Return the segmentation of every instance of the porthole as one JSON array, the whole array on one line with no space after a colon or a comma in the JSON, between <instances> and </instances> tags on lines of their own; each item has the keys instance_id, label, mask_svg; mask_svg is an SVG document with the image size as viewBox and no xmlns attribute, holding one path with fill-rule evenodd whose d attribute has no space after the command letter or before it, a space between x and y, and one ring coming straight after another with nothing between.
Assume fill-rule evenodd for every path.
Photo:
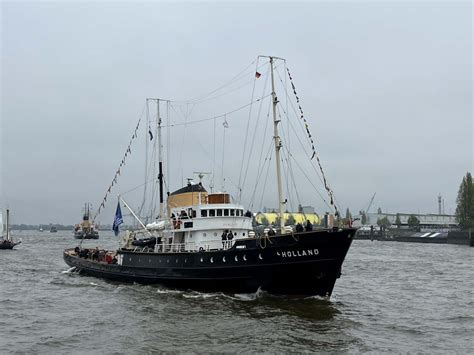
<instances>
[{"instance_id":1,"label":"porthole","mask_svg":"<svg viewBox=\"0 0 474 355\"><path fill-rule=\"evenodd\" d=\"M215 262L213 261L213 257L211 257L210 260L211 263Z\"/></svg>"},{"instance_id":2,"label":"porthole","mask_svg":"<svg viewBox=\"0 0 474 355\"><path fill-rule=\"evenodd\" d=\"M246 255L244 255L243 258L244 261L247 261Z\"/></svg>"},{"instance_id":3,"label":"porthole","mask_svg":"<svg viewBox=\"0 0 474 355\"><path fill-rule=\"evenodd\" d=\"M261 254L259 254L259 259L262 260L263 260L263 258Z\"/></svg>"},{"instance_id":4,"label":"porthole","mask_svg":"<svg viewBox=\"0 0 474 355\"><path fill-rule=\"evenodd\" d=\"M236 254L235 258L234 258L237 263L238 261L238 256Z\"/></svg>"},{"instance_id":5,"label":"porthole","mask_svg":"<svg viewBox=\"0 0 474 355\"><path fill-rule=\"evenodd\" d=\"M178 263L178 259L176 259L176 263Z\"/></svg>"},{"instance_id":6,"label":"porthole","mask_svg":"<svg viewBox=\"0 0 474 355\"><path fill-rule=\"evenodd\" d=\"M223 262L225 263L226 262L226 258L224 256L223 258Z\"/></svg>"},{"instance_id":7,"label":"porthole","mask_svg":"<svg viewBox=\"0 0 474 355\"><path fill-rule=\"evenodd\" d=\"M203 258L201 258L200 260L201 264L203 262Z\"/></svg>"},{"instance_id":8,"label":"porthole","mask_svg":"<svg viewBox=\"0 0 474 355\"><path fill-rule=\"evenodd\" d=\"M205 233L203 233L203 235L205 238L207 234Z\"/></svg>"},{"instance_id":9,"label":"porthole","mask_svg":"<svg viewBox=\"0 0 474 355\"><path fill-rule=\"evenodd\" d=\"M245 236L245 232L243 232L242 235Z\"/></svg>"},{"instance_id":10,"label":"porthole","mask_svg":"<svg viewBox=\"0 0 474 355\"><path fill-rule=\"evenodd\" d=\"M217 232L214 232L214 236L217 236Z\"/></svg>"},{"instance_id":11,"label":"porthole","mask_svg":"<svg viewBox=\"0 0 474 355\"><path fill-rule=\"evenodd\" d=\"M171 261L168 259L167 262L168 263Z\"/></svg>"}]
</instances>

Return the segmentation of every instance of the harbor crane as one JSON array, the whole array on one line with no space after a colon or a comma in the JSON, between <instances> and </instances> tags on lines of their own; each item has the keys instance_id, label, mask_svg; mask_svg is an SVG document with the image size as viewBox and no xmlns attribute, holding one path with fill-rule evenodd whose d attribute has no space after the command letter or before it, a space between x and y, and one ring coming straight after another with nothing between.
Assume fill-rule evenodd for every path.
<instances>
[{"instance_id":1,"label":"harbor crane","mask_svg":"<svg viewBox=\"0 0 474 355\"><path fill-rule=\"evenodd\" d=\"M373 203L376 193L377 192L375 192L372 197L367 208L366 207L365 213L369 213L369 211Z\"/></svg>"}]
</instances>

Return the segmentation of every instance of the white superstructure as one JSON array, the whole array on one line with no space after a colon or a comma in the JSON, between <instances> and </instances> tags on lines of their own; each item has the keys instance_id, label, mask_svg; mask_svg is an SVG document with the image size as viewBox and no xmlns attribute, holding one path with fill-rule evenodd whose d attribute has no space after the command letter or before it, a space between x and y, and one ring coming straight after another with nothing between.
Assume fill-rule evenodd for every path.
<instances>
[{"instance_id":1,"label":"white superstructure","mask_svg":"<svg viewBox=\"0 0 474 355\"><path fill-rule=\"evenodd\" d=\"M227 248L231 246L234 241L239 239L248 238L249 234L252 230L252 215L245 211L243 206L231 203L222 203L220 204L203 204L184 206L178 207L171 209L171 228L164 232L165 239L164 244L183 244L186 250L207 250Z\"/></svg>"}]
</instances>

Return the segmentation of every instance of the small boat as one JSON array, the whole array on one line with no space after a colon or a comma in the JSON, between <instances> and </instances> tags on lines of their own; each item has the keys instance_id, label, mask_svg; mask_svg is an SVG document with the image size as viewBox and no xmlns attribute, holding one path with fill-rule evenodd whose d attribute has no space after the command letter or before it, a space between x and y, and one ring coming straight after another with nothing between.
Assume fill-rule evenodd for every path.
<instances>
[{"instance_id":1,"label":"small boat","mask_svg":"<svg viewBox=\"0 0 474 355\"><path fill-rule=\"evenodd\" d=\"M73 233L74 233L74 238L82 240L83 239L99 239L99 234L95 224L90 221L90 204L86 202L84 209L83 219L81 223L75 225Z\"/></svg>"},{"instance_id":2,"label":"small boat","mask_svg":"<svg viewBox=\"0 0 474 355\"><path fill-rule=\"evenodd\" d=\"M55 226L51 226L50 231L52 233L56 233L58 231L56 227Z\"/></svg>"},{"instance_id":3,"label":"small boat","mask_svg":"<svg viewBox=\"0 0 474 355\"><path fill-rule=\"evenodd\" d=\"M5 231L4 228L3 221L1 211L0 212L0 232L1 236L0 243L0 249L12 249L17 245L21 243L21 240L17 242L13 241L10 231L9 224L9 209L7 209L6 212L6 218Z\"/></svg>"},{"instance_id":4,"label":"small boat","mask_svg":"<svg viewBox=\"0 0 474 355\"><path fill-rule=\"evenodd\" d=\"M44 231L42 227L40 227L38 231L41 232L43 232Z\"/></svg>"}]
</instances>

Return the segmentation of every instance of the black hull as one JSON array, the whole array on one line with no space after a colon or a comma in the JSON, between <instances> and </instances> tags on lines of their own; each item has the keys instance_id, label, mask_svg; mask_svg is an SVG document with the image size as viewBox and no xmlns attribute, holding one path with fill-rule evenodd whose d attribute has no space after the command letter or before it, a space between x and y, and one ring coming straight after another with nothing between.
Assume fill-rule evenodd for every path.
<instances>
[{"instance_id":1,"label":"black hull","mask_svg":"<svg viewBox=\"0 0 474 355\"><path fill-rule=\"evenodd\" d=\"M17 245L21 243L17 242L19 243L11 242L0 242L0 250L11 249L12 249Z\"/></svg>"},{"instance_id":2,"label":"black hull","mask_svg":"<svg viewBox=\"0 0 474 355\"><path fill-rule=\"evenodd\" d=\"M97 233L85 233L87 234L81 233L74 233L74 238L77 239L99 239L99 234Z\"/></svg>"},{"instance_id":3,"label":"black hull","mask_svg":"<svg viewBox=\"0 0 474 355\"><path fill-rule=\"evenodd\" d=\"M77 257L70 249L65 251L64 260L70 266L87 275L123 282L135 282L147 284L161 284L172 288L189 289L206 292L255 293L259 288L273 294L296 295L317 295L326 297L331 295L336 279L340 276L342 264L355 234L355 228L336 231L325 230L299 233L273 237L265 244L265 240L251 239L237 241L231 249L199 252L158 253L135 252L123 250L118 251L119 264L108 264Z\"/></svg>"}]
</instances>

